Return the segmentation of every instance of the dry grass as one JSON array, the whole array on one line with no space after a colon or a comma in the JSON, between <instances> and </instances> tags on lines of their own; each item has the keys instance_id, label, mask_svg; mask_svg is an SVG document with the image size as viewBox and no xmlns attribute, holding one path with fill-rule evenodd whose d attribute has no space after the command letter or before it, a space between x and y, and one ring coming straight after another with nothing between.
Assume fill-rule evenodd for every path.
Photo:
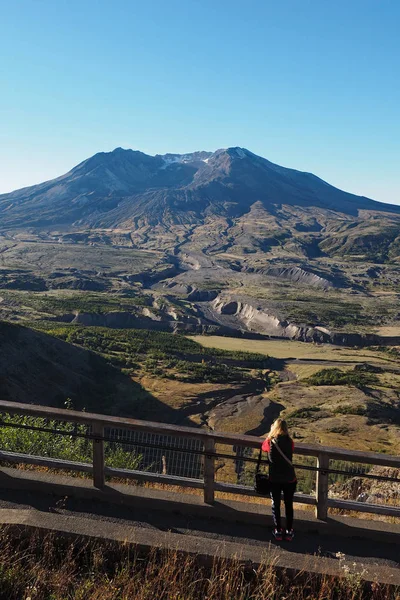
<instances>
[{"instance_id":1,"label":"dry grass","mask_svg":"<svg viewBox=\"0 0 400 600\"><path fill-rule=\"evenodd\" d=\"M296 364L294 363L287 366L288 370L295 374L299 380L306 379L311 376L320 371L323 366L314 364L308 365L310 364ZM352 369L352 366L344 365L340 367L343 371L347 371Z\"/></svg>"},{"instance_id":2,"label":"dry grass","mask_svg":"<svg viewBox=\"0 0 400 600\"><path fill-rule=\"evenodd\" d=\"M376 328L376 333L382 336L387 337L391 337L400 336L400 327L398 326L384 326Z\"/></svg>"},{"instance_id":3,"label":"dry grass","mask_svg":"<svg viewBox=\"0 0 400 600\"><path fill-rule=\"evenodd\" d=\"M228 389L232 390L232 396L236 388L240 390L240 386L236 386L230 383L225 384L211 383L189 383L146 375L134 378L145 390L164 404L176 410L179 410L186 406L190 405L197 400L204 394L217 393ZM199 424L201 420L201 414L193 414L190 418L194 423Z\"/></svg>"},{"instance_id":4,"label":"dry grass","mask_svg":"<svg viewBox=\"0 0 400 600\"><path fill-rule=\"evenodd\" d=\"M390 373L386 372L378 375L380 382L382 386L391 389L400 389L400 374L394 373Z\"/></svg>"},{"instance_id":5,"label":"dry grass","mask_svg":"<svg viewBox=\"0 0 400 600\"><path fill-rule=\"evenodd\" d=\"M303 572L295 576L276 570L271 559L254 568L237 560L215 559L210 565L197 557L171 551L154 550L147 556L138 554L137 549L123 544L77 539L58 538L51 534L42 537L38 533L23 537L16 537L14 532L3 530L0 534L0 600L219 600L305 600L400 600L399 590L380 583L363 583L361 574L343 569L341 577L324 575L320 576Z\"/></svg>"},{"instance_id":6,"label":"dry grass","mask_svg":"<svg viewBox=\"0 0 400 600\"><path fill-rule=\"evenodd\" d=\"M366 414L351 414L361 410L365 410L370 399L362 390L348 386L307 386L297 382L290 382L278 385L268 394L269 398L283 406L282 416L288 419L292 430L295 434L298 441L304 443L315 443L327 446L337 446L354 450L379 452L383 452L395 455L400 451L400 444L399 427L392 423L372 423ZM391 406L392 398L390 390L385 393L382 389L381 397L382 407ZM299 414L298 410L314 408L320 409L315 412Z\"/></svg>"},{"instance_id":7,"label":"dry grass","mask_svg":"<svg viewBox=\"0 0 400 600\"><path fill-rule=\"evenodd\" d=\"M261 353L281 359L297 358L302 359L320 360L344 362L359 362L372 361L383 365L396 362L381 354L365 348L360 349L340 347L329 344L317 344L286 340L256 340L216 336L194 336L193 339L206 347L218 348L226 350L237 350Z\"/></svg>"}]
</instances>

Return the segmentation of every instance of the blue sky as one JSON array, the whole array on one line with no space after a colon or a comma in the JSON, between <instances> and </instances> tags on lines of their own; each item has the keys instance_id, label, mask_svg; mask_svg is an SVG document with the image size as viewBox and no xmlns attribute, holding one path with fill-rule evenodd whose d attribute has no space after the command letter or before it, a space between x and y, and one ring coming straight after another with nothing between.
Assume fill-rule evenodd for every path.
<instances>
[{"instance_id":1,"label":"blue sky","mask_svg":"<svg viewBox=\"0 0 400 600\"><path fill-rule=\"evenodd\" d=\"M400 1L389 0L184 0L0 0L0 193L49 179L65 172L90 155L120 146L150 153L185 152L235 146L247 148L281 165L313 172L340 188L387 202L400 203Z\"/></svg>"}]
</instances>

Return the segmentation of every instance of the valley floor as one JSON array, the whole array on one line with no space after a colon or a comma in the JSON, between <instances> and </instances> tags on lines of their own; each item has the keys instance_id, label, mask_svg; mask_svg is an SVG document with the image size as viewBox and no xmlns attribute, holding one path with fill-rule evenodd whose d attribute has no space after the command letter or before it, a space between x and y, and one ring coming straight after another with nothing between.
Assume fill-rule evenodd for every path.
<instances>
[{"instance_id":1,"label":"valley floor","mask_svg":"<svg viewBox=\"0 0 400 600\"><path fill-rule=\"evenodd\" d=\"M337 346L330 344L318 344L279 339L275 340L271 339L262 340L217 336L209 336L193 336L193 339L206 347L228 350L239 350L250 352L255 352L287 360L304 360L325 361L331 363L341 363L374 362L384 364L392 363L394 366L399 362L383 353L373 349L363 348L362 349Z\"/></svg>"},{"instance_id":2,"label":"valley floor","mask_svg":"<svg viewBox=\"0 0 400 600\"><path fill-rule=\"evenodd\" d=\"M394 455L400 453L400 404L399 399L400 379L400 362L397 354L373 349L355 349L282 340L251 340L214 336L195 336L196 341L207 347L233 350L239 349L276 356L285 361L280 382L264 394L265 399L277 407L279 414L287 420L296 439L306 443L315 443L367 451L386 452ZM357 365L362 368L366 364L367 369L378 370L374 384L357 386L341 385L313 385L313 377L324 370L352 373ZM263 419L265 433L269 418L259 407L255 410L247 410L244 415L239 416L234 412L219 423L219 429L241 433L259 427Z\"/></svg>"}]
</instances>

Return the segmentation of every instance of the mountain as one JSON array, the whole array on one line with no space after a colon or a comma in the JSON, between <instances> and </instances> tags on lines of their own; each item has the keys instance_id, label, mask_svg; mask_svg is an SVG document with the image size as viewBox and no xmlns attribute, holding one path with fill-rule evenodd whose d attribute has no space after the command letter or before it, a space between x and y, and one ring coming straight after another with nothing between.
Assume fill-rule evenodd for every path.
<instances>
[{"instance_id":1,"label":"mountain","mask_svg":"<svg viewBox=\"0 0 400 600\"><path fill-rule=\"evenodd\" d=\"M339 330L343 344L349 341L347 334L375 333L379 326L392 328L389 335L398 337L400 274L400 206L386 204L342 191L311 174L280 166L239 147L206 152L149 156L141 152L118 148L112 152L96 154L57 179L0 196L0 319L57 319L110 326L192 331L233 330L300 339L337 340Z\"/></svg>"},{"instance_id":2,"label":"mountain","mask_svg":"<svg viewBox=\"0 0 400 600\"><path fill-rule=\"evenodd\" d=\"M121 227L134 230L144 226L165 225L189 225L202 223L209 215L237 220L255 207L275 216L284 207L296 207L306 210L315 209L356 217L363 210L400 214L400 207L381 203L341 191L314 175L279 166L242 148L231 148L209 152L198 152L183 155L173 154L150 156L140 152L118 148L108 153L99 153L79 164L68 173L56 179L0 196L0 227L4 229L29 227L44 228L76 227L105 228Z\"/></svg>"}]
</instances>

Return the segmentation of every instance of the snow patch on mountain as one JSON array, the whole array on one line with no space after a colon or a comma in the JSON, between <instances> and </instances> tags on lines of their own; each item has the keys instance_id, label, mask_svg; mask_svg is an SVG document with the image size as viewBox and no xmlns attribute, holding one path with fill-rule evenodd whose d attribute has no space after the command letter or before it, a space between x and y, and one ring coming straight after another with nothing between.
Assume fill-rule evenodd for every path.
<instances>
[{"instance_id":1,"label":"snow patch on mountain","mask_svg":"<svg viewBox=\"0 0 400 600\"><path fill-rule=\"evenodd\" d=\"M182 154L170 154L162 155L161 157L164 163L161 169L164 170L170 166L178 163L185 164L192 164L207 163L214 153L210 152L202 151L197 152Z\"/></svg>"}]
</instances>

